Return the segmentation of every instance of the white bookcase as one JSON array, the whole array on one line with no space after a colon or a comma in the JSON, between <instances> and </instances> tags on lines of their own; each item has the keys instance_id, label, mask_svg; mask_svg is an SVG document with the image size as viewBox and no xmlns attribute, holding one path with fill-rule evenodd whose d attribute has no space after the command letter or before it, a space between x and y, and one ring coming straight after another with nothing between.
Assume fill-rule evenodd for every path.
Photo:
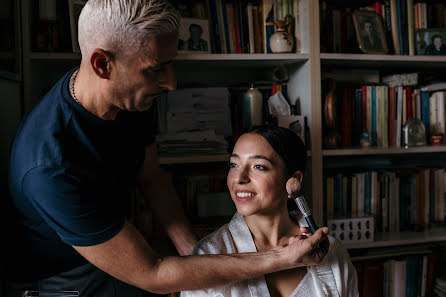
<instances>
[{"instance_id":1,"label":"white bookcase","mask_svg":"<svg viewBox=\"0 0 446 297\"><path fill-rule=\"evenodd\" d=\"M291 103L300 98L302 114L307 117L310 131L309 176L305 183L311 183L311 190L312 210L318 224L323 223L323 168L329 161L326 157L351 156L370 158L376 155L406 155L409 163L411 154L436 154L446 152L446 146L428 146L419 148L401 149L393 148L347 149L325 150L322 146L323 127L321 81L321 67L387 69L436 69L441 70L446 68L446 57L420 56L371 55L361 54L342 54L320 53L319 35L319 8L318 1L310 0L300 0L301 5L300 10L301 53L279 54L179 54L174 63L176 69L179 85L226 86L236 84L267 80L273 68L280 65L285 66L289 72L288 90ZM27 112L41 97L43 91L48 89L63 73L80 62L80 53L44 53L31 51L31 8L32 0L21 0L22 50L23 94L24 108ZM410 244L428 241L446 241L446 227L432 231L388 234L377 234L375 243L351 246L348 248L366 248ZM227 161L227 156L216 155L197 158L188 157L180 158L161 158L161 164L174 164L220 162Z\"/></svg>"}]
</instances>

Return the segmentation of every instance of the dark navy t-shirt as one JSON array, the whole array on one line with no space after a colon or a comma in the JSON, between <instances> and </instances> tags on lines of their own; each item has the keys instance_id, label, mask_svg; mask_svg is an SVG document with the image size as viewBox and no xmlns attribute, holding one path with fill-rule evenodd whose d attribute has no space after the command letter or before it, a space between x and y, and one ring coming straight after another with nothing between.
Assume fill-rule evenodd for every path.
<instances>
[{"instance_id":1,"label":"dark navy t-shirt","mask_svg":"<svg viewBox=\"0 0 446 297\"><path fill-rule=\"evenodd\" d=\"M135 187L137 172L144 159L144 148L153 141L152 111L142 112L119 112L117 118L112 121L103 120L93 115L73 100L68 91L68 83L74 69L61 78L42 100L27 116L21 124L13 145L10 161L9 184L15 210L15 237L12 244L14 254L11 261L15 263L16 277L22 280L32 280L39 279L65 271L86 263L85 259L70 246L88 246L100 244L111 238L121 230L131 202L131 194Z\"/></svg>"}]
</instances>

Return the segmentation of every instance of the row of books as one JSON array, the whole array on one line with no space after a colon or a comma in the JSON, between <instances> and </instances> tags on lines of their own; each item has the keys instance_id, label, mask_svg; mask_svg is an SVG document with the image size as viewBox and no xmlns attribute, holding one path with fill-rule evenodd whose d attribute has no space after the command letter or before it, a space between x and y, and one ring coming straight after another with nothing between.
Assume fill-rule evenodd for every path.
<instances>
[{"instance_id":1,"label":"row of books","mask_svg":"<svg viewBox=\"0 0 446 297\"><path fill-rule=\"evenodd\" d=\"M375 147L402 147L402 132L406 121L412 118L417 118L423 122L425 130L426 143L430 143L430 135L435 134L445 134L445 91L430 92L411 86L364 85L357 87L346 84L338 86L338 112L343 115L339 124L339 133L341 137L341 147L359 146L362 132L367 132L371 137L371 145Z\"/></svg>"},{"instance_id":2,"label":"row of books","mask_svg":"<svg viewBox=\"0 0 446 297\"><path fill-rule=\"evenodd\" d=\"M380 170L374 170L361 172L341 173L324 176L324 187L326 218L351 217L357 214L370 214L374 216L376 224L375 230L379 232L396 232L424 228L435 222L445 222L445 169L401 169L396 171Z\"/></svg>"},{"instance_id":3,"label":"row of books","mask_svg":"<svg viewBox=\"0 0 446 297\"><path fill-rule=\"evenodd\" d=\"M354 262L358 277L359 296L364 297L399 297L403 296L408 297L427 297L434 296L434 288L436 288L436 269L438 256L435 252L423 255L414 255L383 261L376 261Z\"/></svg>"},{"instance_id":4,"label":"row of books","mask_svg":"<svg viewBox=\"0 0 446 297\"><path fill-rule=\"evenodd\" d=\"M428 46L432 43L431 38L436 34L442 35L441 28L446 28L446 4L440 2L436 3L432 3L418 2L414 4L414 0L385 0L381 1L376 1L370 5L366 6L352 5L348 7L343 7L333 4L328 5L326 1L322 1L320 5L321 52L359 52L358 42L355 33L353 18L353 10L370 10L376 12L383 23L385 38L391 53L399 55L419 55L446 54L445 50L433 53L428 50ZM432 29L438 29L438 32Z\"/></svg>"},{"instance_id":5,"label":"row of books","mask_svg":"<svg viewBox=\"0 0 446 297\"><path fill-rule=\"evenodd\" d=\"M414 4L415 29L441 28L446 28L446 4L441 2L435 3L418 2Z\"/></svg>"},{"instance_id":6,"label":"row of books","mask_svg":"<svg viewBox=\"0 0 446 297\"><path fill-rule=\"evenodd\" d=\"M271 36L275 31L274 20L284 20L290 33L298 38L295 33L300 26L297 26L297 17L299 13L299 1L293 0L263 0L259 1L253 0L209 0L210 15L212 39L215 53L272 53L268 43Z\"/></svg>"}]
</instances>

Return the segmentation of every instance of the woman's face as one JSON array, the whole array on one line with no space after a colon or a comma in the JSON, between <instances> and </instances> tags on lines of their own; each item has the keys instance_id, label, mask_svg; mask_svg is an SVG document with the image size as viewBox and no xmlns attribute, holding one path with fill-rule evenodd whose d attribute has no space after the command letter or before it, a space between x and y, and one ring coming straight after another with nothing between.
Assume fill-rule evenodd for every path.
<instances>
[{"instance_id":1,"label":"woman's face","mask_svg":"<svg viewBox=\"0 0 446 297\"><path fill-rule=\"evenodd\" d=\"M277 213L282 207L286 207L287 197L286 186L285 165L283 160L274 150L266 140L261 135L253 133L248 133L241 136L236 143L230 159L230 167L227 179L227 183L232 199L236 206L238 212L244 216L256 214L266 214Z\"/></svg>"}]
</instances>

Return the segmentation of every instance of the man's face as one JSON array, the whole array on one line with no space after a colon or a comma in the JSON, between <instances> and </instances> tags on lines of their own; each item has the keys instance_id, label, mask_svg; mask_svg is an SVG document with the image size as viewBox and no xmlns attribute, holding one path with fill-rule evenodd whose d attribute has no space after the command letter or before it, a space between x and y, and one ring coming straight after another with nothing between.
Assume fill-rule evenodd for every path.
<instances>
[{"instance_id":1,"label":"man's face","mask_svg":"<svg viewBox=\"0 0 446 297\"><path fill-rule=\"evenodd\" d=\"M190 31L190 35L191 39L195 41L196 42L198 42L201 38L201 30L199 28L195 27L192 27Z\"/></svg>"},{"instance_id":2,"label":"man's face","mask_svg":"<svg viewBox=\"0 0 446 297\"><path fill-rule=\"evenodd\" d=\"M436 49L439 50L442 44L442 41L440 37L438 37L434 39L434 44Z\"/></svg>"},{"instance_id":3,"label":"man's face","mask_svg":"<svg viewBox=\"0 0 446 297\"><path fill-rule=\"evenodd\" d=\"M364 24L364 28L366 32L370 33L372 31L372 27L371 23L367 22Z\"/></svg>"},{"instance_id":4,"label":"man's face","mask_svg":"<svg viewBox=\"0 0 446 297\"><path fill-rule=\"evenodd\" d=\"M143 111L150 108L154 99L160 96L163 91L168 90L174 90L176 87L176 80L172 64L173 60L177 54L177 50L178 38L176 34L166 35L159 38L150 39L142 48L141 51L132 57L120 62L116 63L117 69L114 73L112 90L111 95L113 98L112 104L122 110L137 111Z\"/></svg>"}]
</instances>

